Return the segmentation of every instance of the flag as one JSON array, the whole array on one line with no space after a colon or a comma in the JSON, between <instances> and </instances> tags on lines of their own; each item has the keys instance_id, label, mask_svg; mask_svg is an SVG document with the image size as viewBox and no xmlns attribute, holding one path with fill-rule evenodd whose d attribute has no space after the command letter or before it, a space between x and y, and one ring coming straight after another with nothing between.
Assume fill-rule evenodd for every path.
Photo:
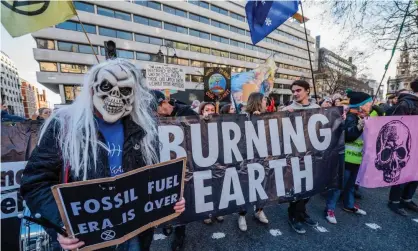
<instances>
[{"instance_id":1,"label":"flag","mask_svg":"<svg viewBox=\"0 0 418 251\"><path fill-rule=\"evenodd\" d=\"M77 14L72 1L1 1L1 22L12 37L16 37L31 33L49 26L51 26L65 21Z\"/></svg>"},{"instance_id":2,"label":"flag","mask_svg":"<svg viewBox=\"0 0 418 251\"><path fill-rule=\"evenodd\" d=\"M293 16L297 12L298 8L298 0L294 1L248 1L245 8L251 36L252 41L254 45L263 39L278 27L285 22L288 18Z\"/></svg>"}]
</instances>

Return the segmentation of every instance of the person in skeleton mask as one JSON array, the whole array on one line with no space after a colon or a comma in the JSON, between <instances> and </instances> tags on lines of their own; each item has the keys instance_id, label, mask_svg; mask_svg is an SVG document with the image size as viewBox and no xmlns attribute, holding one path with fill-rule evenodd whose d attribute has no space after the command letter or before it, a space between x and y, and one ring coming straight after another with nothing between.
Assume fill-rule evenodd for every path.
<instances>
[{"instance_id":1,"label":"person in skeleton mask","mask_svg":"<svg viewBox=\"0 0 418 251\"><path fill-rule=\"evenodd\" d=\"M372 110L372 99L370 95L366 93L349 91L347 95L350 99L349 105L350 109L347 113L345 123L345 139L346 143L345 150L345 167L343 189L344 198L343 209L344 211L360 215L366 215L366 212L355 205L355 183L360 165L362 160L363 143L362 134L363 136L364 119L369 116ZM330 223L335 224L337 223L334 213L341 191L337 189L329 190L325 211L325 217Z\"/></svg>"},{"instance_id":2,"label":"person in skeleton mask","mask_svg":"<svg viewBox=\"0 0 418 251\"><path fill-rule=\"evenodd\" d=\"M42 128L38 144L32 154L23 173L21 188L21 193L32 214L39 213L56 225L63 226L58 209L51 191L51 187L62 182L73 182L114 176L148 165L158 163L157 125L151 109L153 98L145 84L140 73L134 65L124 60L117 59L107 61L93 67L86 76L83 88L79 96L72 104L53 113ZM118 250L140 251L149 250L153 235L153 228L109 250ZM68 238L58 235L59 245L66 250L73 250L85 245L76 238ZM174 207L175 212L183 212L185 208L183 198ZM45 229L55 240L56 233L50 229Z\"/></svg>"}]
</instances>

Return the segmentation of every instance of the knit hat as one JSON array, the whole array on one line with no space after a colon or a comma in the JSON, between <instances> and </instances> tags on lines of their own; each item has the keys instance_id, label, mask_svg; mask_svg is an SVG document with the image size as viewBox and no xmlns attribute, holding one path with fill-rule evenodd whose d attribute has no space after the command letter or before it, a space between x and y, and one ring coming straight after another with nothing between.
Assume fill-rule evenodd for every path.
<instances>
[{"instance_id":1,"label":"knit hat","mask_svg":"<svg viewBox=\"0 0 418 251\"><path fill-rule=\"evenodd\" d=\"M368 94L363 92L359 92L349 91L351 92L347 92L347 95L350 100L349 103L349 107L352 108L357 108L369 102L372 102L372 97Z\"/></svg>"},{"instance_id":2,"label":"knit hat","mask_svg":"<svg viewBox=\"0 0 418 251\"><path fill-rule=\"evenodd\" d=\"M164 94L160 91L156 90L152 90L150 91L151 93L154 97L155 102L159 105L166 99Z\"/></svg>"}]
</instances>

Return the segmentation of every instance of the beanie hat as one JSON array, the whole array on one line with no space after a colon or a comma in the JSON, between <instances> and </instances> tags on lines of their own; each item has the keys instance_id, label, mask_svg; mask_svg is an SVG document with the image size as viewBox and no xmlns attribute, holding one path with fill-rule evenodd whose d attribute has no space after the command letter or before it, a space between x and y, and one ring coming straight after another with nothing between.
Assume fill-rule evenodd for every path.
<instances>
[{"instance_id":1,"label":"beanie hat","mask_svg":"<svg viewBox=\"0 0 418 251\"><path fill-rule=\"evenodd\" d=\"M372 98L369 94L362 92L357 92L351 91L347 93L348 98L350 99L349 103L349 107L352 108L357 108L369 102L372 102Z\"/></svg>"},{"instance_id":2,"label":"beanie hat","mask_svg":"<svg viewBox=\"0 0 418 251\"><path fill-rule=\"evenodd\" d=\"M153 96L155 101L158 105L160 104L166 99L164 94L160 91L156 90L152 90L150 91Z\"/></svg>"}]
</instances>

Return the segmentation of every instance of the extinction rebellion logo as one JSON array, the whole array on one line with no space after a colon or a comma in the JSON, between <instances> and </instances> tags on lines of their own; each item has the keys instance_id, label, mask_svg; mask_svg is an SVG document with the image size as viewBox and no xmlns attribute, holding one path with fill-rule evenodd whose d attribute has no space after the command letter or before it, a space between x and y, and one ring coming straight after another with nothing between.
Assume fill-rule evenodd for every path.
<instances>
[{"instance_id":1,"label":"extinction rebellion logo","mask_svg":"<svg viewBox=\"0 0 418 251\"><path fill-rule=\"evenodd\" d=\"M112 230L107 230L101 233L101 237L104 241L108 241L114 239L116 235L116 233Z\"/></svg>"},{"instance_id":2,"label":"extinction rebellion logo","mask_svg":"<svg viewBox=\"0 0 418 251\"><path fill-rule=\"evenodd\" d=\"M39 15L45 12L49 6L50 2L51 1L1 1L1 2L4 6L17 13L23 15L30 16L34 16Z\"/></svg>"}]
</instances>

